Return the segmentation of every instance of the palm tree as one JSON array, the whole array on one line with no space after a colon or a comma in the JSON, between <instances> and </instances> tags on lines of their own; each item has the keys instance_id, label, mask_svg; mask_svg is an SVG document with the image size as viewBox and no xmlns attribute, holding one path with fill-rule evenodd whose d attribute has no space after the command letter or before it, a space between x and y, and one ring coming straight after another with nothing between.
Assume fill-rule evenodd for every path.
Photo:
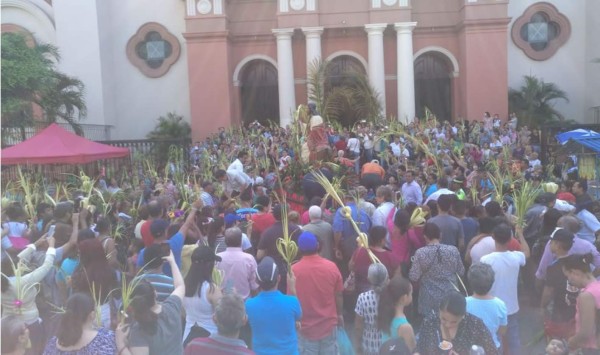
<instances>
[{"instance_id":1,"label":"palm tree","mask_svg":"<svg viewBox=\"0 0 600 355\"><path fill-rule=\"evenodd\" d=\"M83 135L82 130L77 121L84 118L87 110L84 98L83 83L56 70L55 65L61 59L58 50L53 44L35 43L22 34L16 33L2 33L2 87L1 91L2 101L2 127L22 128L23 134L25 127L32 126L36 119L44 118L46 122L54 122L62 120L70 124L78 135ZM44 112L43 117L35 114L36 106Z\"/></svg>"},{"instance_id":2,"label":"palm tree","mask_svg":"<svg viewBox=\"0 0 600 355\"><path fill-rule=\"evenodd\" d=\"M515 112L519 118L521 124L527 125L530 127L538 128L547 124L559 122L565 120L564 116L554 108L555 100L561 99L567 101L569 101L566 93L553 83L547 83L533 76L524 76L524 84L517 90L513 89L509 89L509 108L511 112Z\"/></svg>"},{"instance_id":3,"label":"palm tree","mask_svg":"<svg viewBox=\"0 0 600 355\"><path fill-rule=\"evenodd\" d=\"M348 70L343 73L343 79L339 85L333 85L330 80L331 76L332 66L330 61L317 59L311 63L309 69L308 82L309 100L315 103L318 111L325 119L332 121L336 121L345 126L351 126L358 121L363 119L368 120L377 120L381 118L382 105L379 99L379 95L376 91L370 84L366 75L360 72Z\"/></svg>"}]
</instances>

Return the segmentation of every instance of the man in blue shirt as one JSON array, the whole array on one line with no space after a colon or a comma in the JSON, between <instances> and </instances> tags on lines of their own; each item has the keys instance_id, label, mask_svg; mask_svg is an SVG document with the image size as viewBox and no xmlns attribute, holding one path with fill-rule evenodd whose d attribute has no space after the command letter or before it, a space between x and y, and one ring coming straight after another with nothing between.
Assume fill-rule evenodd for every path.
<instances>
[{"instance_id":1,"label":"man in blue shirt","mask_svg":"<svg viewBox=\"0 0 600 355\"><path fill-rule=\"evenodd\" d=\"M358 234L354 228L350 220L344 216L342 206L336 212L333 222L334 240L334 248L335 256L338 261L338 265L344 279L348 276L348 263L357 247L356 238ZM355 222L362 233L367 233L371 227L372 223L367 213L357 207L351 192L345 193L345 205L351 209L351 217Z\"/></svg>"},{"instance_id":2,"label":"man in blue shirt","mask_svg":"<svg viewBox=\"0 0 600 355\"><path fill-rule=\"evenodd\" d=\"M258 265L256 275L261 291L257 296L246 301L246 310L250 326L252 330L252 341L253 349L258 355L269 354L277 355L281 354L298 355L297 325L299 324L302 314L300 303L296 297L285 295L278 290L278 284L281 278L276 264L272 257L265 256ZM295 295L295 277L288 277L288 287Z\"/></svg>"},{"instance_id":3,"label":"man in blue shirt","mask_svg":"<svg viewBox=\"0 0 600 355\"><path fill-rule=\"evenodd\" d=\"M179 267L181 266L181 256L186 234L195 221L195 216L201 205L201 201L196 201L193 206L184 223L179 230L179 231L170 237L169 229L170 223L163 219L157 219L151 222L150 230L154 239L152 244L159 244L168 243L173 254L176 262ZM145 248L139 251L137 262L138 269L144 268L144 256ZM164 274L168 276L172 276L170 265L166 264L163 267Z\"/></svg>"}]
</instances>

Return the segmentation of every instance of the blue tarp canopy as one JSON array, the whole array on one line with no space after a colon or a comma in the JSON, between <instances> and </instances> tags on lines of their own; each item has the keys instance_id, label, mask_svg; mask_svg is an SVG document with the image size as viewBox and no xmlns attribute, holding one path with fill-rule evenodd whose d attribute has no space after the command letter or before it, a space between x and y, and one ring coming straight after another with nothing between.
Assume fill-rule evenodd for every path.
<instances>
[{"instance_id":1,"label":"blue tarp canopy","mask_svg":"<svg viewBox=\"0 0 600 355\"><path fill-rule=\"evenodd\" d=\"M571 141L579 144L597 153L598 154L600 154L600 134L596 135L598 136L588 137L584 137L572 138Z\"/></svg>"},{"instance_id":2,"label":"blue tarp canopy","mask_svg":"<svg viewBox=\"0 0 600 355\"><path fill-rule=\"evenodd\" d=\"M591 130L581 129L578 129L566 132L556 135L556 138L560 144L565 144L571 139L577 139L582 138L580 139L591 138L596 138L600 137L600 133Z\"/></svg>"}]
</instances>

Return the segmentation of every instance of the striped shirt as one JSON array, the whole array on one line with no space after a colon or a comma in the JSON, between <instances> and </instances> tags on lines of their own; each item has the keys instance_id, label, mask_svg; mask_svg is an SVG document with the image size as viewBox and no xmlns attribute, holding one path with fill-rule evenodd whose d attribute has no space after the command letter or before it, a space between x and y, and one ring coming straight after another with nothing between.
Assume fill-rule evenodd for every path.
<instances>
[{"instance_id":1,"label":"striped shirt","mask_svg":"<svg viewBox=\"0 0 600 355\"><path fill-rule=\"evenodd\" d=\"M156 292L158 301L162 302L174 291L173 278L162 274L149 273L145 273L136 277L133 282L142 281L146 281L151 284L154 288Z\"/></svg>"}]
</instances>

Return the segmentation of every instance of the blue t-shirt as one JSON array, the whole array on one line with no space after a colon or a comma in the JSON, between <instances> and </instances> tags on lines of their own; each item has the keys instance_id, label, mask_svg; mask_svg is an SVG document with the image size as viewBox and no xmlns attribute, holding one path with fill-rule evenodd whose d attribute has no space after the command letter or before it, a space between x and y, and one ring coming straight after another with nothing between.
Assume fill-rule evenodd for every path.
<instances>
[{"instance_id":1,"label":"blue t-shirt","mask_svg":"<svg viewBox=\"0 0 600 355\"><path fill-rule=\"evenodd\" d=\"M252 338L253 350L259 355L268 354L278 355L283 354L294 355L298 354L298 340L295 323L301 319L302 312L298 299L294 296L283 295L278 289L273 291L264 291L246 301L246 311L248 316L248 320L252 330Z\"/></svg>"},{"instance_id":2,"label":"blue t-shirt","mask_svg":"<svg viewBox=\"0 0 600 355\"><path fill-rule=\"evenodd\" d=\"M77 258L67 258L62 261L59 271L56 274L56 280L59 281L66 282L67 278L72 276L73 273L79 264L79 259Z\"/></svg>"},{"instance_id":3,"label":"blue t-shirt","mask_svg":"<svg viewBox=\"0 0 600 355\"><path fill-rule=\"evenodd\" d=\"M486 300L477 299L473 297L466 297L467 307L467 312L472 314L482 320L490 332L497 348L501 346L497 333L500 326L507 326L507 309L505 304L503 301L496 297L492 299Z\"/></svg>"},{"instance_id":4,"label":"blue t-shirt","mask_svg":"<svg viewBox=\"0 0 600 355\"><path fill-rule=\"evenodd\" d=\"M385 333L382 333L382 343L386 342L387 340L392 339L398 338L398 331L399 327L405 324L409 324L409 323L406 317L394 317L390 325L390 332L389 334Z\"/></svg>"},{"instance_id":5,"label":"blue t-shirt","mask_svg":"<svg viewBox=\"0 0 600 355\"><path fill-rule=\"evenodd\" d=\"M169 244L175 260L178 266L181 267L181 259L182 249L184 244L185 238L181 232L178 232L167 241ZM137 267L141 268L145 265L144 260L144 255L145 247L139 251L137 262ZM168 276L172 276L171 267L165 262L163 269L164 274Z\"/></svg>"}]
</instances>

